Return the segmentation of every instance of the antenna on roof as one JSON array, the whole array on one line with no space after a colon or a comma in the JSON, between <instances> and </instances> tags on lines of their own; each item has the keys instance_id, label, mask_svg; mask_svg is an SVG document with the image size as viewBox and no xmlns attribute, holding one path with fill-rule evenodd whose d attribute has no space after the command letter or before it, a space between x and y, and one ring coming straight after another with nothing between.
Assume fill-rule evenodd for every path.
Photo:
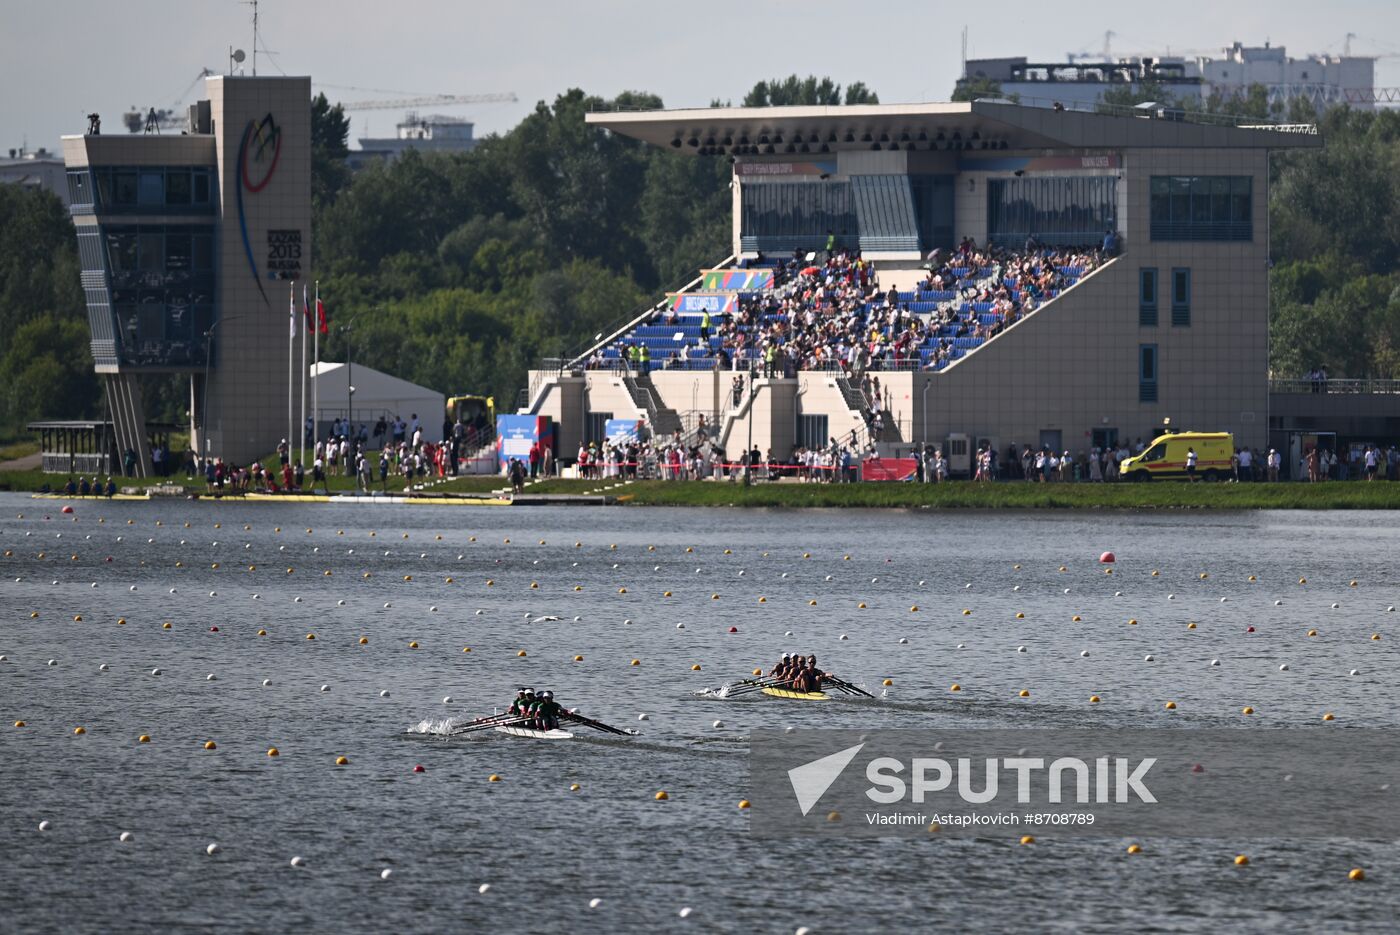
<instances>
[{"instance_id":1,"label":"antenna on roof","mask_svg":"<svg viewBox=\"0 0 1400 935\"><path fill-rule=\"evenodd\" d=\"M241 0L252 7L252 17L253 37L251 66L252 68L252 75L256 77L256 59L258 35L258 4L259 0Z\"/></svg>"},{"instance_id":2,"label":"antenna on roof","mask_svg":"<svg viewBox=\"0 0 1400 935\"><path fill-rule=\"evenodd\" d=\"M964 24L961 37L961 77L965 79L967 76L967 55L968 27Z\"/></svg>"}]
</instances>

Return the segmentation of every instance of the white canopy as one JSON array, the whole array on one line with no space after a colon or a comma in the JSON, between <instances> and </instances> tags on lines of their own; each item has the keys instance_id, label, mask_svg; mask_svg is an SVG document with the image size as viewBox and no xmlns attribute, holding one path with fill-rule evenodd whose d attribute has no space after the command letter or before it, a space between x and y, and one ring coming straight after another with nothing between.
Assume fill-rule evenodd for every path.
<instances>
[{"instance_id":1,"label":"white canopy","mask_svg":"<svg viewBox=\"0 0 1400 935\"><path fill-rule=\"evenodd\" d=\"M353 385L353 409L350 420L357 426L364 423L372 433L375 422L381 417L391 423L397 415L410 425L415 413L420 421L424 439L434 441L440 441L445 411L445 398L443 394L357 363L349 364L323 361L309 368L308 401L316 398L312 388L319 385L318 435L323 434L330 422L345 417L349 406L349 387Z\"/></svg>"}]
</instances>

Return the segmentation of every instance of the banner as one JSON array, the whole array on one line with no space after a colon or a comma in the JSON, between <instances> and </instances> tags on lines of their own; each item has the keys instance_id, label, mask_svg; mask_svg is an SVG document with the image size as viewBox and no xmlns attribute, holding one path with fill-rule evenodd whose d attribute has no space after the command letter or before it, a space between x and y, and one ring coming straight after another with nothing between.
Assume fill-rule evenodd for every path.
<instances>
[{"instance_id":1,"label":"banner","mask_svg":"<svg viewBox=\"0 0 1400 935\"><path fill-rule=\"evenodd\" d=\"M676 313L699 314L707 311L713 314L732 314L738 310L738 293L718 294L686 293L675 293L668 296L669 308Z\"/></svg>"},{"instance_id":2,"label":"banner","mask_svg":"<svg viewBox=\"0 0 1400 935\"><path fill-rule=\"evenodd\" d=\"M735 164L734 169L736 175L747 178L801 175L831 176L837 173L837 162L833 159L818 161L788 162L759 162L743 160Z\"/></svg>"},{"instance_id":3,"label":"banner","mask_svg":"<svg viewBox=\"0 0 1400 935\"><path fill-rule=\"evenodd\" d=\"M861 479L865 481L911 481L916 479L918 463L917 458L871 458L863 461L861 467Z\"/></svg>"},{"instance_id":4,"label":"banner","mask_svg":"<svg viewBox=\"0 0 1400 935\"><path fill-rule=\"evenodd\" d=\"M639 420L633 419L610 419L604 423L604 435L607 440L615 444L637 441L641 439L643 423Z\"/></svg>"},{"instance_id":5,"label":"banner","mask_svg":"<svg viewBox=\"0 0 1400 935\"><path fill-rule=\"evenodd\" d=\"M770 289L773 285L773 272L772 268L736 269L715 269L702 271L702 279L701 292L750 292Z\"/></svg>"},{"instance_id":6,"label":"banner","mask_svg":"<svg viewBox=\"0 0 1400 935\"><path fill-rule=\"evenodd\" d=\"M555 428L550 417L531 415L497 415L497 467L504 471L512 457L522 461L528 469L530 449L538 442L541 450L554 447Z\"/></svg>"}]
</instances>

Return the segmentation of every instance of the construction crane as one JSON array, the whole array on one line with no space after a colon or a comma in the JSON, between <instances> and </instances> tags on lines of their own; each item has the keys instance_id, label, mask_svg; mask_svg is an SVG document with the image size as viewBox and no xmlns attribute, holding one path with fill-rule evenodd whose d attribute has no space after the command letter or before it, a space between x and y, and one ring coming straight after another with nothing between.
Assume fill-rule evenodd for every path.
<instances>
[{"instance_id":1,"label":"construction crane","mask_svg":"<svg viewBox=\"0 0 1400 935\"><path fill-rule=\"evenodd\" d=\"M501 93L469 95L451 95L445 94L395 99L342 102L341 107L346 111L397 109L406 110L423 107L440 107L490 103L515 103L518 99L514 92Z\"/></svg>"}]
</instances>

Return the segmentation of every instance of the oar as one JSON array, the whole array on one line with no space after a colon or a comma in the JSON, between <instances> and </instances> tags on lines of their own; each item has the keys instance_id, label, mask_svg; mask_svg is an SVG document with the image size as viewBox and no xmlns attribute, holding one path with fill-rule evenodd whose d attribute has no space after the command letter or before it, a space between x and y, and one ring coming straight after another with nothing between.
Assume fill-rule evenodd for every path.
<instances>
[{"instance_id":1,"label":"oar","mask_svg":"<svg viewBox=\"0 0 1400 935\"><path fill-rule=\"evenodd\" d=\"M521 723L531 719L527 717L518 715L498 715L490 717L476 719L468 724L459 727L451 731L453 735Z\"/></svg>"},{"instance_id":2,"label":"oar","mask_svg":"<svg viewBox=\"0 0 1400 935\"><path fill-rule=\"evenodd\" d=\"M725 697L733 694L759 690L772 684L777 684L782 681L771 676L760 679L744 679L730 683L726 683L715 689L707 688L694 693L701 696L714 695Z\"/></svg>"},{"instance_id":3,"label":"oar","mask_svg":"<svg viewBox=\"0 0 1400 935\"><path fill-rule=\"evenodd\" d=\"M872 694L850 683L835 677L827 675L822 680L831 684L839 689L851 694L874 698Z\"/></svg>"},{"instance_id":4,"label":"oar","mask_svg":"<svg viewBox=\"0 0 1400 935\"><path fill-rule=\"evenodd\" d=\"M621 735L635 735L640 733L633 729L620 729L564 710L560 715L560 719L567 719L606 733Z\"/></svg>"}]
</instances>

